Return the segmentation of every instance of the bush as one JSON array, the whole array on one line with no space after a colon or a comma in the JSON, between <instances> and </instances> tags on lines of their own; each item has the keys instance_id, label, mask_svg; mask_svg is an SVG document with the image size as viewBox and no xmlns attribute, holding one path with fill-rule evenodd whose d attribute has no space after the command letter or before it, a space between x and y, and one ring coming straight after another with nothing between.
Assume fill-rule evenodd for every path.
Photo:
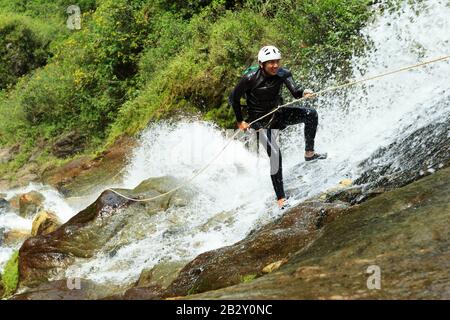
<instances>
[{"instance_id":1,"label":"bush","mask_svg":"<svg viewBox=\"0 0 450 320\"><path fill-rule=\"evenodd\" d=\"M148 36L145 40L145 50L140 59L139 64L139 72L141 83L143 85L153 78L155 72L164 72L163 69L167 67L168 63L180 52L186 43L186 39L191 38L191 34L188 28L188 22L182 19L179 15L168 12L161 12L157 11L152 13L149 19L150 29Z\"/></svg>"},{"instance_id":2,"label":"bush","mask_svg":"<svg viewBox=\"0 0 450 320\"><path fill-rule=\"evenodd\" d=\"M276 19L279 29L283 31L282 35L285 46L291 54L291 63L302 67L304 77L308 74L319 82L325 82L332 74L344 80L349 74L349 67L347 63L353 54L362 52L365 47L365 41L361 36L360 31L366 24L370 15L368 0L326 0L318 2L313 0L305 0L300 2L293 2L280 7L276 13ZM341 75L337 70L342 70Z\"/></svg>"},{"instance_id":3,"label":"bush","mask_svg":"<svg viewBox=\"0 0 450 320\"><path fill-rule=\"evenodd\" d=\"M191 39L178 54L174 56L165 69L158 72L141 91L137 98L126 103L119 112L118 120L114 125L110 138L110 142L122 134L134 134L145 127L150 121L182 113L187 114L197 114L201 112L205 114L207 119L213 120L224 126L234 125L233 114L227 102L228 94L246 67L254 61L254 56L262 43L275 41L275 35L262 17L247 10L236 12L227 11L219 6L202 12L190 21L188 33L192 35Z\"/></svg>"},{"instance_id":4,"label":"bush","mask_svg":"<svg viewBox=\"0 0 450 320\"><path fill-rule=\"evenodd\" d=\"M29 18L16 15L7 15L0 14L0 90L14 85L20 77L39 67L45 65L50 55L49 48L49 44L51 40L52 28L36 20Z\"/></svg>"},{"instance_id":5,"label":"bush","mask_svg":"<svg viewBox=\"0 0 450 320\"><path fill-rule=\"evenodd\" d=\"M75 1L71 0L55 0L51 1L47 0L35 0L31 1L19 0L0 0L0 11L6 12L19 13L31 17L39 18L43 21L51 21L52 24L65 24L67 17L66 9L71 5L75 4L79 6L82 13L95 10L97 0L79 0Z\"/></svg>"},{"instance_id":6,"label":"bush","mask_svg":"<svg viewBox=\"0 0 450 320\"><path fill-rule=\"evenodd\" d=\"M154 0L155 6L160 10L178 14L184 19L188 19L202 10L200 9L207 7L211 5L219 5L227 3L232 3L235 1L215 0Z\"/></svg>"},{"instance_id":7,"label":"bush","mask_svg":"<svg viewBox=\"0 0 450 320\"><path fill-rule=\"evenodd\" d=\"M120 1L104 1L95 13L86 15L84 28L67 39L55 46L55 55L48 65L21 81L7 97L0 102L0 113L6 112L12 104L16 108L17 122L31 131L36 130L52 139L61 134L76 129L81 133L85 133L96 142L96 137L104 138L110 123L115 119L117 110L133 90L138 60L146 33L142 12L137 9L142 1L129 2L125 0ZM15 129L1 124L7 132ZM25 119L25 123L19 119Z\"/></svg>"},{"instance_id":8,"label":"bush","mask_svg":"<svg viewBox=\"0 0 450 320\"><path fill-rule=\"evenodd\" d=\"M23 111L22 107L19 103L17 99L14 98L14 92L7 92L3 91L0 97L0 118L2 119L0 122L0 145L12 145L20 141L23 136L27 136L26 132L28 127L26 121Z\"/></svg>"}]
</instances>

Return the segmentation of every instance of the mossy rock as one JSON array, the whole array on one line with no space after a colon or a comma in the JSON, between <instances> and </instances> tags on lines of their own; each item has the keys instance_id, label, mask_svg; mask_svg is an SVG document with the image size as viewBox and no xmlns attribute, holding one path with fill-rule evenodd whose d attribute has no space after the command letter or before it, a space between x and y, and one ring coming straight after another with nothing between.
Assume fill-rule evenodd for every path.
<instances>
[{"instance_id":1,"label":"mossy rock","mask_svg":"<svg viewBox=\"0 0 450 320\"><path fill-rule=\"evenodd\" d=\"M31 235L33 236L42 235L40 234L45 235L50 233L56 230L61 224L60 220L59 219L56 215L56 214L49 211L47 211L43 210L38 213L34 219L32 224L32 228Z\"/></svg>"}]
</instances>

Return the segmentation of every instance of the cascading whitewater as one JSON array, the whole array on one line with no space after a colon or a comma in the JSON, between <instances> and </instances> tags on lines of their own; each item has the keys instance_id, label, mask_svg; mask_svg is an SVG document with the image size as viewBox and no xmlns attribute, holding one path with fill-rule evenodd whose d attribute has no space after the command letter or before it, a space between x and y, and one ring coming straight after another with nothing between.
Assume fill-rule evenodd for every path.
<instances>
[{"instance_id":1,"label":"cascading whitewater","mask_svg":"<svg viewBox=\"0 0 450 320\"><path fill-rule=\"evenodd\" d=\"M328 151L329 159L320 162L302 165L300 169L294 170L294 166L303 161L303 125L293 126L283 132L282 147L286 189L295 204L326 190L345 178L355 179L361 174L359 164L379 149L430 123L449 120L449 108L434 109L426 108L437 103L442 96L450 94L447 77L450 72L450 63L446 61L356 86L318 99L320 122L316 143L317 151ZM246 149L241 142L236 141L201 175L192 181L191 186L197 193L188 205L156 214L154 218L155 226L144 240L136 241L118 250L112 258L107 252L101 252L89 261L79 261L68 269L65 276L87 278L100 282L129 283L136 280L142 269L167 261L186 261L205 251L232 244L246 236L252 229L269 221L281 213L277 210L269 173L268 159L262 151L260 157ZM412 5L405 3L398 12L380 14L363 32L374 46L364 56L351 59L355 78L366 77L450 53L450 43L448 35L450 28L450 9L445 1L432 0ZM146 178L170 175L186 180L219 152L227 140L217 128L205 122L184 121L176 124L156 123L142 133L141 144L131 155L121 187L132 188ZM66 207L63 211L56 208L56 212L69 212Z\"/></svg>"}]
</instances>

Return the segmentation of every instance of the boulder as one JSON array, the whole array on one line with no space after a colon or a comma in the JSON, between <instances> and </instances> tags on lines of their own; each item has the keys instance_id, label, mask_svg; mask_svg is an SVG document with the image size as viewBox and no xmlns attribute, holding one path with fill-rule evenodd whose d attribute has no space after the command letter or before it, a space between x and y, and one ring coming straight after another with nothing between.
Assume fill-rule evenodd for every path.
<instances>
[{"instance_id":1,"label":"boulder","mask_svg":"<svg viewBox=\"0 0 450 320\"><path fill-rule=\"evenodd\" d=\"M53 212L43 210L38 213L34 219L32 225L31 235L34 236L41 235L45 235L50 233L56 230L61 224L59 218Z\"/></svg>"},{"instance_id":2,"label":"boulder","mask_svg":"<svg viewBox=\"0 0 450 320\"><path fill-rule=\"evenodd\" d=\"M235 218L235 212L233 211L225 211L217 214L210 218L207 222L202 225L199 229L204 232L207 232L212 229L217 231L221 229L224 225L230 225L234 222Z\"/></svg>"},{"instance_id":3,"label":"boulder","mask_svg":"<svg viewBox=\"0 0 450 320\"><path fill-rule=\"evenodd\" d=\"M110 300L115 299L114 300L118 299L129 300L160 300L164 293L164 289L159 285L152 285L154 286L140 287L132 288L126 291L124 295L118 295L111 297L109 297Z\"/></svg>"},{"instance_id":4,"label":"boulder","mask_svg":"<svg viewBox=\"0 0 450 320\"><path fill-rule=\"evenodd\" d=\"M45 199L43 195L38 192L34 191L24 194L20 195L19 200L19 215L25 218L32 218L41 208L42 210L43 203Z\"/></svg>"},{"instance_id":5,"label":"boulder","mask_svg":"<svg viewBox=\"0 0 450 320\"><path fill-rule=\"evenodd\" d=\"M178 275L182 268L186 265L187 261L172 261L170 262L163 262L149 269L145 269L142 271L138 281L134 287L129 289L122 296L109 297L112 299L139 300L157 299Z\"/></svg>"}]
</instances>

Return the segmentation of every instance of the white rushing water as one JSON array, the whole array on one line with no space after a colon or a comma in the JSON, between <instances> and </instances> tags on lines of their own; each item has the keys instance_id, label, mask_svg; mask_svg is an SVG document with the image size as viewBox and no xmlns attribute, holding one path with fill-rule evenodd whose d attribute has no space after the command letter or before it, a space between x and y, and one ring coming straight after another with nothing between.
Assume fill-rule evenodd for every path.
<instances>
[{"instance_id":1,"label":"white rushing water","mask_svg":"<svg viewBox=\"0 0 450 320\"><path fill-rule=\"evenodd\" d=\"M78 212L75 208L71 207L66 201L63 196L51 187L40 184L31 183L30 185L24 188L21 188L5 191L6 196L5 200L11 200L14 196L34 191L40 192L45 198L43 205L47 210L57 213L60 220L63 223L67 221ZM0 230L5 233L11 230L27 232L31 232L32 224L32 219L27 219L20 216L15 213L0 209ZM3 269L5 264L13 251L19 248L20 244L9 246L0 242L0 273Z\"/></svg>"},{"instance_id":2,"label":"white rushing water","mask_svg":"<svg viewBox=\"0 0 450 320\"><path fill-rule=\"evenodd\" d=\"M299 170L293 171L293 167L303 160L303 125L292 126L282 133L283 164L285 175L285 187L294 204L334 186L344 178L356 179L360 173L357 165L375 151L414 130L434 121L441 121L449 113L448 109L425 109L445 93L449 94L450 61L445 61L347 89L346 96L321 97L318 102L319 126L316 141L316 150L328 152L329 159L305 165ZM119 249L113 257L106 253L101 253L90 261L70 267L65 276L87 278L101 282L129 283L137 279L142 269L151 267L159 262L191 260L200 253L232 244L242 239L254 228L267 222L282 213L277 209L269 174L269 162L264 152L259 156L245 148L241 142L235 140L207 170L191 182L196 195L187 206L155 215L156 227L146 238ZM412 8L406 3L399 12L380 14L376 20L364 30L364 35L373 42L373 49L363 56L353 58L354 78L367 77L432 58L450 54L450 9L447 1L429 0ZM208 123L187 121L174 124L161 123L155 124L142 133L141 144L131 155L121 187L133 188L146 178L171 175L184 180L210 161L228 141L216 127ZM51 199L54 211L66 219L88 204L92 197L75 208L70 206L55 192L39 185L38 189ZM0 218L0 226L29 229L31 222L21 220L12 214L2 214ZM12 248L2 248L0 252L0 265L10 253ZM214 228L202 228L214 216L218 219ZM8 193L9 198L20 191L16 190Z\"/></svg>"}]
</instances>

